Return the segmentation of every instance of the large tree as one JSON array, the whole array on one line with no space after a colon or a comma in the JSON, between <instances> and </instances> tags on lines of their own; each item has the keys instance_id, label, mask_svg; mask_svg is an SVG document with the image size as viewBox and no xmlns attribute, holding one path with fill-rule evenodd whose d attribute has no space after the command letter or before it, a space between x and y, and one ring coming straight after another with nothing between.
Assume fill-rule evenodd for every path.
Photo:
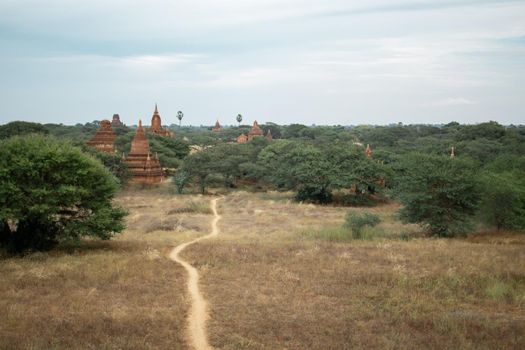
<instances>
[{"instance_id":1,"label":"large tree","mask_svg":"<svg viewBox=\"0 0 525 350\"><path fill-rule=\"evenodd\" d=\"M0 151L2 155L0 161L0 244L12 251L39 250L49 249L61 241L78 240L85 235L102 239L108 239L114 234L123 230L125 211L112 205L112 200L118 188L118 182L114 177L99 161L85 154L68 142L60 141L52 137L34 135L29 137L16 137L0 142Z\"/></svg>"},{"instance_id":2,"label":"large tree","mask_svg":"<svg viewBox=\"0 0 525 350\"><path fill-rule=\"evenodd\" d=\"M409 154L402 159L402 164L398 169L397 190L398 196L404 206L400 211L401 217L405 222L418 223L426 227L432 234L446 237L465 231L468 227L469 219L475 214L479 200L479 195L477 189L474 167L471 162L462 159L443 156L416 154Z\"/></svg>"}]
</instances>

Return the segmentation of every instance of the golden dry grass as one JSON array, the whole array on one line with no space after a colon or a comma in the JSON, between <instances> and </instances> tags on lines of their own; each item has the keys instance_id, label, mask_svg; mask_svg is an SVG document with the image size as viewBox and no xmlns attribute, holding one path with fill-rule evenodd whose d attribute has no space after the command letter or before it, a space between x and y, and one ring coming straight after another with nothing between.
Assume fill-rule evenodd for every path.
<instances>
[{"instance_id":1,"label":"golden dry grass","mask_svg":"<svg viewBox=\"0 0 525 350\"><path fill-rule=\"evenodd\" d=\"M258 195L237 193L220 202L219 210L224 218L220 221L221 235L217 241L208 241L190 248L185 257L200 268L202 288L211 305L210 338L212 345L220 349L500 349L519 349L525 346L525 267L524 237L514 235L514 244L473 243L468 240L415 239L410 241L390 240L358 241L334 243L323 240L305 239L301 232L325 225L341 225L348 209L292 204L284 195ZM418 227L403 225L393 219L395 204L375 208L350 210L372 210L383 218L383 229L393 231L393 235L418 232Z\"/></svg>"},{"instance_id":2,"label":"golden dry grass","mask_svg":"<svg viewBox=\"0 0 525 350\"><path fill-rule=\"evenodd\" d=\"M131 211L127 219L128 229L112 241L102 242L89 241L80 247L63 248L47 253L35 253L22 258L0 258L0 349L157 349L161 348L186 349L184 333L188 302L185 292L186 274L183 268L165 258L171 248L181 242L206 233L208 229L208 215L196 214L185 209L195 203L207 205L208 199L188 196L180 197L164 194L159 190L122 192L117 201Z\"/></svg>"},{"instance_id":3,"label":"golden dry grass","mask_svg":"<svg viewBox=\"0 0 525 350\"><path fill-rule=\"evenodd\" d=\"M398 208L395 204L363 209L353 209L292 203L289 194L272 193L260 194L237 192L217 202L221 216L219 238L192 245L180 255L199 269L201 290L209 302L211 318L208 323L211 344L218 349L519 349L525 348L525 235L488 233L480 236L450 240L418 238L419 227L399 223L393 215ZM20 258L0 258L0 349L100 349L186 349L184 330L188 307L185 285L186 275L181 267L168 260L167 253L177 244L209 232L208 197L170 195L161 189L123 192L117 200L131 211L127 219L129 227L124 234L110 242L87 242L84 247L64 249ZM348 210L372 211L383 219L377 228L384 235L373 240L336 242L305 233L340 227ZM407 235L417 237L408 241L398 239Z\"/></svg>"}]
</instances>

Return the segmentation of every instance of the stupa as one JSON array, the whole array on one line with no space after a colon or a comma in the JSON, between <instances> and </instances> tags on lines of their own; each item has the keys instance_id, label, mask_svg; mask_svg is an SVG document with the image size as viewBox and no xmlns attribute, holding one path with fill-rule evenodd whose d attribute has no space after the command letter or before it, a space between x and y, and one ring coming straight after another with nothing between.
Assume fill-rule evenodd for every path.
<instances>
[{"instance_id":1,"label":"stupa","mask_svg":"<svg viewBox=\"0 0 525 350\"><path fill-rule=\"evenodd\" d=\"M239 144L243 144L247 142L248 141L248 137L244 134L242 134L237 137L237 143Z\"/></svg>"},{"instance_id":2,"label":"stupa","mask_svg":"<svg viewBox=\"0 0 525 350\"><path fill-rule=\"evenodd\" d=\"M365 151L366 156L369 158L373 157L372 156L372 149L371 149L369 144L368 143Z\"/></svg>"},{"instance_id":3,"label":"stupa","mask_svg":"<svg viewBox=\"0 0 525 350\"><path fill-rule=\"evenodd\" d=\"M86 144L100 151L108 153L114 153L114 143L116 139L116 135L113 130L111 126L111 122L108 120L101 120L99 128L95 134Z\"/></svg>"},{"instance_id":4,"label":"stupa","mask_svg":"<svg viewBox=\"0 0 525 350\"><path fill-rule=\"evenodd\" d=\"M114 126L123 126L123 124L120 120L119 114L114 114L112 118L112 120L111 125Z\"/></svg>"},{"instance_id":5,"label":"stupa","mask_svg":"<svg viewBox=\"0 0 525 350\"><path fill-rule=\"evenodd\" d=\"M272 133L271 135L271 131L269 128L265 137L269 140L272 140L273 138Z\"/></svg>"},{"instance_id":6,"label":"stupa","mask_svg":"<svg viewBox=\"0 0 525 350\"><path fill-rule=\"evenodd\" d=\"M217 120L213 129L211 130L214 132L220 132L221 130L221 126L218 120Z\"/></svg>"},{"instance_id":7,"label":"stupa","mask_svg":"<svg viewBox=\"0 0 525 350\"><path fill-rule=\"evenodd\" d=\"M254 137L259 136L263 136L264 134L263 130L260 128L256 120L255 120L252 127L249 132L248 135L248 140L252 140L253 138Z\"/></svg>"},{"instance_id":8,"label":"stupa","mask_svg":"<svg viewBox=\"0 0 525 350\"><path fill-rule=\"evenodd\" d=\"M125 157L125 161L132 176L131 182L150 183L159 183L163 181L163 172L157 154L153 157L150 152L149 143L143 128L141 120L139 120L139 124L135 135L131 145L131 150L127 157Z\"/></svg>"},{"instance_id":9,"label":"stupa","mask_svg":"<svg viewBox=\"0 0 525 350\"><path fill-rule=\"evenodd\" d=\"M147 131L149 132L160 135L166 137L171 137L172 133L168 130L162 128L161 120L160 115L158 111L157 104L155 104L155 108L154 113L151 120L151 126L149 130Z\"/></svg>"}]
</instances>

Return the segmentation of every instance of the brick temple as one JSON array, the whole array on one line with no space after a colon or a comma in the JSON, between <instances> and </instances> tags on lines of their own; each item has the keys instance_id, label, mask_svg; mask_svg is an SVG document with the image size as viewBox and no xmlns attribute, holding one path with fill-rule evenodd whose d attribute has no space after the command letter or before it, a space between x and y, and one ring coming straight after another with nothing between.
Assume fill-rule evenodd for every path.
<instances>
[{"instance_id":1,"label":"brick temple","mask_svg":"<svg viewBox=\"0 0 525 350\"><path fill-rule=\"evenodd\" d=\"M163 172L157 155L153 156L151 154L147 137L143 128L141 120L139 120L139 124L131 144L131 152L125 157L125 161L132 176L131 182L148 183L159 183L163 181Z\"/></svg>"},{"instance_id":2,"label":"brick temple","mask_svg":"<svg viewBox=\"0 0 525 350\"><path fill-rule=\"evenodd\" d=\"M252 127L248 133L248 141L253 139L255 137L260 136L264 136L264 132L263 131L259 126L257 121L255 120Z\"/></svg>"},{"instance_id":3,"label":"brick temple","mask_svg":"<svg viewBox=\"0 0 525 350\"><path fill-rule=\"evenodd\" d=\"M122 126L124 126L125 125L121 122L119 114L114 114L112 118L112 120L111 125L115 127Z\"/></svg>"},{"instance_id":4,"label":"brick temple","mask_svg":"<svg viewBox=\"0 0 525 350\"><path fill-rule=\"evenodd\" d=\"M161 119L160 115L158 111L157 104L155 104L155 108L151 121L151 126L148 131L148 132L166 137L170 137L172 136L172 132L163 128L162 129Z\"/></svg>"},{"instance_id":5,"label":"brick temple","mask_svg":"<svg viewBox=\"0 0 525 350\"><path fill-rule=\"evenodd\" d=\"M243 144L247 142L248 141L248 137L244 134L242 134L237 137L237 143L239 144Z\"/></svg>"},{"instance_id":6,"label":"brick temple","mask_svg":"<svg viewBox=\"0 0 525 350\"><path fill-rule=\"evenodd\" d=\"M114 143L117 137L115 133L112 128L110 120L103 120L100 122L100 126L93 137L87 142L87 145L92 147L100 151L108 153L114 153L115 149L114 148Z\"/></svg>"},{"instance_id":7,"label":"brick temple","mask_svg":"<svg viewBox=\"0 0 525 350\"><path fill-rule=\"evenodd\" d=\"M212 128L212 132L220 132L221 130L221 126L218 120L217 120L213 129Z\"/></svg>"}]
</instances>

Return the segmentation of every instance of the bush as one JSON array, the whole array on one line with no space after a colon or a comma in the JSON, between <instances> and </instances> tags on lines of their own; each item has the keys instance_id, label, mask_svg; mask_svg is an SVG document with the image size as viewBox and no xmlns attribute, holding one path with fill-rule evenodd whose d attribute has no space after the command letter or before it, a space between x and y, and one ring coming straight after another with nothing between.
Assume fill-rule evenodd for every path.
<instances>
[{"instance_id":1,"label":"bush","mask_svg":"<svg viewBox=\"0 0 525 350\"><path fill-rule=\"evenodd\" d=\"M362 214L351 211L347 214L345 218L345 222L344 226L351 229L352 233L352 237L355 239L359 239L363 238L363 230L366 226L373 227L380 223L380 218L378 215L371 213L362 213Z\"/></svg>"},{"instance_id":2,"label":"bush","mask_svg":"<svg viewBox=\"0 0 525 350\"><path fill-rule=\"evenodd\" d=\"M112 207L112 199L118 188L118 183L114 176L97 160L85 154L67 142L59 141L52 137L33 135L26 137L16 137L0 142L0 220L0 244L13 252L22 252L26 250L47 250L61 241L77 241L83 236L90 236L108 240L114 233L124 230L123 218L126 214L124 210Z\"/></svg>"}]
</instances>

